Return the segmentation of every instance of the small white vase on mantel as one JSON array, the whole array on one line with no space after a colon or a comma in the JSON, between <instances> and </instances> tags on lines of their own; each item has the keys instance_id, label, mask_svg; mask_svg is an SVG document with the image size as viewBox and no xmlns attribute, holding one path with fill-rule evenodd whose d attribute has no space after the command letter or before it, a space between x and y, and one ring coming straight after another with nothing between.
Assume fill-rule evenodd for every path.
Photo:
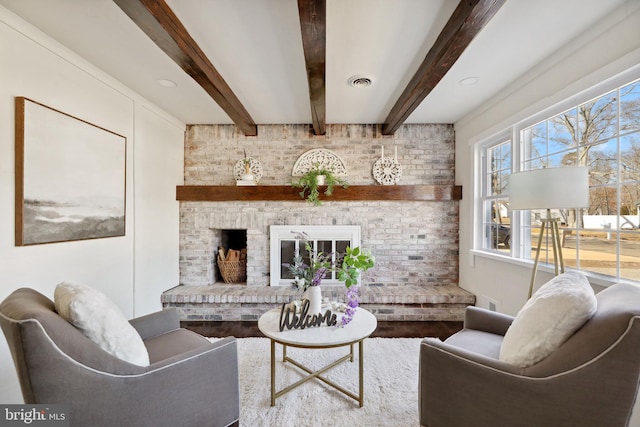
<instances>
[{"instance_id":1,"label":"small white vase on mantel","mask_svg":"<svg viewBox=\"0 0 640 427\"><path fill-rule=\"evenodd\" d=\"M310 315L317 314L321 312L321 305L322 301L321 286L309 286L306 292L306 296L309 301L309 309L308 314Z\"/></svg>"},{"instance_id":2,"label":"small white vase on mantel","mask_svg":"<svg viewBox=\"0 0 640 427\"><path fill-rule=\"evenodd\" d=\"M316 178L316 182L318 186L324 186L326 183L326 175L317 175Z\"/></svg>"}]
</instances>

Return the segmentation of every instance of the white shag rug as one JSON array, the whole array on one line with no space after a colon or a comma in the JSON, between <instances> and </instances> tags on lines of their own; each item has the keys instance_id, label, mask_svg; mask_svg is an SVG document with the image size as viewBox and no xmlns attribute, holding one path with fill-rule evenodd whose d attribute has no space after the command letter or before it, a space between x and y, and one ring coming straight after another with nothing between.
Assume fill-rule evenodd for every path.
<instances>
[{"instance_id":1,"label":"white shag rug","mask_svg":"<svg viewBox=\"0 0 640 427\"><path fill-rule=\"evenodd\" d=\"M418 426L418 388L419 338L369 338L364 341L364 407L360 408L357 402L315 378L277 399L274 407L270 407L270 349L269 340L265 338L238 338L240 382L240 425L254 427L312 427L316 426L349 427L363 426L400 427ZM320 350L300 349L288 347L286 355L312 369L319 369L349 352L348 347ZM346 361L323 375L357 395L358 387L358 346L354 346L355 359L353 363ZM278 391L302 378L304 373L289 363L282 363L282 346L276 345L277 364L276 369L276 390Z\"/></svg>"}]
</instances>

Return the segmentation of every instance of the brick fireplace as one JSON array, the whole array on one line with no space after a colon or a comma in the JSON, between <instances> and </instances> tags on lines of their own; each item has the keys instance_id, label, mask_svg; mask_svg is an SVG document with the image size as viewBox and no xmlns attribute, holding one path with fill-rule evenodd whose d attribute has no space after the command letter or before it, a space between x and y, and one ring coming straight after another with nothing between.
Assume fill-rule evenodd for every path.
<instances>
[{"instance_id":1,"label":"brick fireplace","mask_svg":"<svg viewBox=\"0 0 640 427\"><path fill-rule=\"evenodd\" d=\"M361 229L361 245L370 249L376 258L376 267L363 275L362 301L381 319L402 320L424 320L428 318L459 320L465 306L474 302L474 297L458 287L458 202L454 200L438 201L327 201L321 206L312 206L303 201L180 201L180 285L162 295L165 306L179 305L186 320L240 320L255 319L265 310L297 296L288 289L270 289L269 227L273 225L358 225ZM375 185L371 170L383 144L388 154L397 147L398 159L403 169L400 185L454 185L454 133L451 125L405 125L392 136L382 136L378 125L328 125L326 136L314 136L308 125L280 125L258 126L258 137L245 137L230 125L194 125L188 127L185 138L185 185L234 185L233 166L245 153L261 162L264 173L260 185L287 185L291 180L291 170L298 156L313 148L329 149L339 155L346 165L350 185ZM245 284L221 285L216 273L215 260L220 239L220 230L241 230L246 233L247 261L247 280ZM325 292L340 298L343 290L326 288Z\"/></svg>"}]
</instances>

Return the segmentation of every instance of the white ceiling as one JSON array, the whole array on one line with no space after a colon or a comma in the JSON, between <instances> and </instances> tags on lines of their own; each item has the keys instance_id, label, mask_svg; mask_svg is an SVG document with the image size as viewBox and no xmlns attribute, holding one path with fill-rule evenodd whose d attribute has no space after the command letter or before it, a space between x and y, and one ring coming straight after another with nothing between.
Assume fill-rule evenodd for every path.
<instances>
[{"instance_id":1,"label":"white ceiling","mask_svg":"<svg viewBox=\"0 0 640 427\"><path fill-rule=\"evenodd\" d=\"M327 0L326 123L382 123L398 97L419 66L457 4L459 0ZM235 93L257 124L312 123L296 0L166 0L170 6ZM508 0L471 44L439 84L408 119L406 123L453 123L489 99L524 73L622 4L625 0ZM233 122L203 90L169 58L110 0L0 0L2 5L185 123L227 124ZM368 88L352 88L346 81L355 74L370 76L375 83ZM478 77L478 84L462 87L458 82L469 76ZM168 79L178 83L176 88L162 87L157 79Z\"/></svg>"}]
</instances>

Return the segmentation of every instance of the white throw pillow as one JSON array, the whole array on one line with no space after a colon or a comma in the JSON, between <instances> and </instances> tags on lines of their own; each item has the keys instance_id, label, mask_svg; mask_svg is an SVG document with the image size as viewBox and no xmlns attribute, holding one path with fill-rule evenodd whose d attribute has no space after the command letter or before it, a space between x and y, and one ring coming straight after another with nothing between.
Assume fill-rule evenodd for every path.
<instances>
[{"instance_id":1,"label":"white throw pillow","mask_svg":"<svg viewBox=\"0 0 640 427\"><path fill-rule=\"evenodd\" d=\"M105 295L91 287L63 282L56 287L54 294L55 306L58 314L77 328L86 336L107 352L123 360L136 365L149 366L149 356L142 339L138 333L128 321L116 305Z\"/></svg>"},{"instance_id":2,"label":"white throw pillow","mask_svg":"<svg viewBox=\"0 0 640 427\"><path fill-rule=\"evenodd\" d=\"M551 354L588 320L596 313L597 302L594 292L585 276L578 272L568 272L557 276L542 286L524 306L518 313L504 337L499 356L501 360L520 367L526 367L531 366Z\"/></svg>"}]
</instances>

